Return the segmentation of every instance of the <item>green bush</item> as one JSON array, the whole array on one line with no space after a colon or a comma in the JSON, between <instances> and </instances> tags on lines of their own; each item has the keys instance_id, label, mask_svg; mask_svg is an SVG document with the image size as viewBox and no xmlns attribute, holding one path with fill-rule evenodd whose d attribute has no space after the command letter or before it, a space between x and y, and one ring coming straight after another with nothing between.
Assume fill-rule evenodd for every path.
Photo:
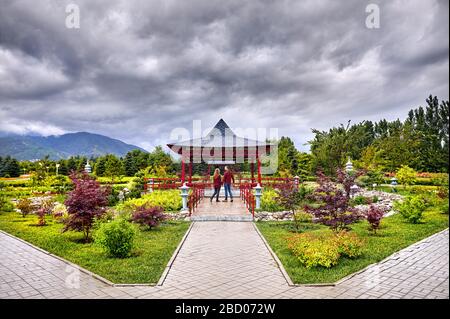
<instances>
[{"instance_id":1,"label":"green bush","mask_svg":"<svg viewBox=\"0 0 450 319\"><path fill-rule=\"evenodd\" d=\"M180 211L182 207L182 203L180 194L179 190L158 190L160 191L155 191L149 194L144 195L140 198L130 199L121 204L117 205L117 210L125 213L130 214L138 208L143 206L147 207L151 207L158 206L163 208L167 212L169 211L176 212Z\"/></svg>"},{"instance_id":2,"label":"green bush","mask_svg":"<svg viewBox=\"0 0 450 319\"><path fill-rule=\"evenodd\" d=\"M447 202L448 203L444 203L441 207L441 212L445 214L449 214L449 203Z\"/></svg>"},{"instance_id":3,"label":"green bush","mask_svg":"<svg viewBox=\"0 0 450 319\"><path fill-rule=\"evenodd\" d=\"M309 213L302 211L297 211L295 214L295 220L299 223L311 223L312 221L312 215Z\"/></svg>"},{"instance_id":4,"label":"green bush","mask_svg":"<svg viewBox=\"0 0 450 319\"><path fill-rule=\"evenodd\" d=\"M305 267L308 268L319 266L329 268L337 264L341 256L352 258L362 255L364 243L356 234L344 231L334 234L324 234L304 233L291 236L288 240L288 247L292 252Z\"/></svg>"},{"instance_id":5,"label":"green bush","mask_svg":"<svg viewBox=\"0 0 450 319\"><path fill-rule=\"evenodd\" d=\"M355 234L344 231L336 234L334 240L338 248L339 253L344 256L351 258L359 257L362 253L363 243L361 239Z\"/></svg>"},{"instance_id":6,"label":"green bush","mask_svg":"<svg viewBox=\"0 0 450 319\"><path fill-rule=\"evenodd\" d=\"M9 200L5 197L0 194L0 211L9 212L13 211L14 209L14 207L10 200Z\"/></svg>"},{"instance_id":7,"label":"green bush","mask_svg":"<svg viewBox=\"0 0 450 319\"><path fill-rule=\"evenodd\" d=\"M273 212L280 211L284 210L284 207L279 204L277 200L279 196L277 192L273 189L267 188L268 189L264 189L264 190L261 197L261 210L264 211Z\"/></svg>"},{"instance_id":8,"label":"green bush","mask_svg":"<svg viewBox=\"0 0 450 319\"><path fill-rule=\"evenodd\" d=\"M366 197L361 195L357 195L359 196L355 196L351 201L351 205L353 206L358 205L367 205L378 202L378 200L379 200L377 196L370 197Z\"/></svg>"},{"instance_id":9,"label":"green bush","mask_svg":"<svg viewBox=\"0 0 450 319\"><path fill-rule=\"evenodd\" d=\"M110 222L102 223L95 233L94 238L96 243L102 246L110 256L120 258L124 258L129 256L133 247L136 231L131 223L123 219L119 218Z\"/></svg>"},{"instance_id":10,"label":"green bush","mask_svg":"<svg viewBox=\"0 0 450 319\"><path fill-rule=\"evenodd\" d=\"M422 196L412 196L405 198L402 202L398 201L394 203L394 209L399 212L402 216L410 222L415 224L420 222L422 218L423 213L427 206Z\"/></svg>"},{"instance_id":11,"label":"green bush","mask_svg":"<svg viewBox=\"0 0 450 319\"><path fill-rule=\"evenodd\" d=\"M337 244L334 241L330 240L326 237L308 233L295 235L288 239L288 247L303 265L307 268L320 266L329 268L337 264L340 256Z\"/></svg>"}]
</instances>

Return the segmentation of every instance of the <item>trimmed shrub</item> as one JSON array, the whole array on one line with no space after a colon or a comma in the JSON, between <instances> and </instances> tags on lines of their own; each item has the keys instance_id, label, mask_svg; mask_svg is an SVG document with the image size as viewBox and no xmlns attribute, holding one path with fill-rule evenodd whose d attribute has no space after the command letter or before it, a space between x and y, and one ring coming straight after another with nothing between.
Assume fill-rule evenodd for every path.
<instances>
[{"instance_id":1,"label":"trimmed shrub","mask_svg":"<svg viewBox=\"0 0 450 319\"><path fill-rule=\"evenodd\" d=\"M309 213L302 211L297 211L295 214L295 220L299 223L311 223L312 221L312 215Z\"/></svg>"},{"instance_id":2,"label":"trimmed shrub","mask_svg":"<svg viewBox=\"0 0 450 319\"><path fill-rule=\"evenodd\" d=\"M96 180L86 173L77 174L73 173L70 177L74 185L74 189L69 193L67 198L64 203L68 208L68 218L64 220L65 226L63 231L73 230L78 231L83 231L85 242L88 242L90 238L90 233L95 219L104 214L107 203L107 198L109 194L110 190L106 188L102 188Z\"/></svg>"},{"instance_id":3,"label":"trimmed shrub","mask_svg":"<svg viewBox=\"0 0 450 319\"><path fill-rule=\"evenodd\" d=\"M319 186L314 190L313 194L308 196L309 199L317 204L305 206L305 210L310 213L315 217L315 222L321 223L329 227L336 232L349 229L351 224L356 222L362 217L358 210L350 206L350 186L353 181L353 177L341 173L339 178L344 186L344 191L340 188L328 177L319 171L317 174Z\"/></svg>"},{"instance_id":4,"label":"trimmed shrub","mask_svg":"<svg viewBox=\"0 0 450 319\"><path fill-rule=\"evenodd\" d=\"M449 206L448 202L444 204L441 206L441 212L445 214L449 214Z\"/></svg>"},{"instance_id":5,"label":"trimmed shrub","mask_svg":"<svg viewBox=\"0 0 450 319\"><path fill-rule=\"evenodd\" d=\"M362 254L363 242L356 234L343 231L336 234L333 238L333 240L336 244L338 248L338 252L342 255L350 258L354 258L359 256Z\"/></svg>"},{"instance_id":6,"label":"trimmed shrub","mask_svg":"<svg viewBox=\"0 0 450 319\"><path fill-rule=\"evenodd\" d=\"M27 198L22 198L17 202L16 206L21 212L23 218L27 215L33 212L33 208L31 200Z\"/></svg>"},{"instance_id":7,"label":"trimmed shrub","mask_svg":"<svg viewBox=\"0 0 450 319\"><path fill-rule=\"evenodd\" d=\"M340 256L337 244L323 236L319 236L311 233L304 233L302 234L295 235L288 239L288 247L302 264L307 268L321 266L327 268L329 268L337 264Z\"/></svg>"},{"instance_id":8,"label":"trimmed shrub","mask_svg":"<svg viewBox=\"0 0 450 319\"><path fill-rule=\"evenodd\" d=\"M261 210L264 211L273 212L280 211L284 210L284 207L280 204L278 200L279 194L273 189L265 189L262 194L261 199Z\"/></svg>"},{"instance_id":9,"label":"trimmed shrub","mask_svg":"<svg viewBox=\"0 0 450 319\"><path fill-rule=\"evenodd\" d=\"M133 248L136 231L131 223L123 219L119 218L110 222L102 223L94 235L95 242L104 248L105 250L110 256L118 258L124 258L129 256Z\"/></svg>"},{"instance_id":10,"label":"trimmed shrub","mask_svg":"<svg viewBox=\"0 0 450 319\"><path fill-rule=\"evenodd\" d=\"M120 204L116 206L117 210L126 213L130 214L140 207L152 207L157 206L162 207L164 211L180 212L182 205L182 201L180 195L179 190L159 190L153 192L149 194L144 195L140 198L126 200L125 202Z\"/></svg>"},{"instance_id":11,"label":"trimmed shrub","mask_svg":"<svg viewBox=\"0 0 450 319\"><path fill-rule=\"evenodd\" d=\"M158 226L162 222L166 219L166 215L163 212L163 208L158 206L152 207L147 207L143 206L138 208L137 208L135 212L133 213L132 218L133 222L137 223L143 226L147 226L150 230L151 229Z\"/></svg>"},{"instance_id":12,"label":"trimmed shrub","mask_svg":"<svg viewBox=\"0 0 450 319\"><path fill-rule=\"evenodd\" d=\"M420 222L422 218L423 212L426 208L426 204L424 200L421 196L411 196L413 197L408 197L403 200L403 202L398 201L394 203L394 209L397 211L408 221L415 224Z\"/></svg>"},{"instance_id":13,"label":"trimmed shrub","mask_svg":"<svg viewBox=\"0 0 450 319\"><path fill-rule=\"evenodd\" d=\"M64 204L60 203L58 203L53 207L52 212L52 214L53 218L57 220L61 220L68 217L68 213L67 208Z\"/></svg>"},{"instance_id":14,"label":"trimmed shrub","mask_svg":"<svg viewBox=\"0 0 450 319\"><path fill-rule=\"evenodd\" d=\"M369 224L369 229L375 233L379 229L381 221L384 215L384 211L376 206L372 205L371 205L365 216Z\"/></svg>"},{"instance_id":15,"label":"trimmed shrub","mask_svg":"<svg viewBox=\"0 0 450 319\"><path fill-rule=\"evenodd\" d=\"M319 266L329 268L337 264L341 256L352 258L362 255L364 242L355 234L344 231L331 234L324 234L304 233L291 236L288 240L288 247L301 263L307 268L315 267Z\"/></svg>"}]
</instances>

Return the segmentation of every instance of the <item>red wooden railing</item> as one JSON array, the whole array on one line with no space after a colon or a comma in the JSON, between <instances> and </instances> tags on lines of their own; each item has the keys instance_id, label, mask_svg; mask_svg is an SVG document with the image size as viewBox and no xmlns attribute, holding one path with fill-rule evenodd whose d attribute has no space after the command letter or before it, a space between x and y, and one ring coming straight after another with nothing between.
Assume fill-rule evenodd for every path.
<instances>
[{"instance_id":1,"label":"red wooden railing","mask_svg":"<svg viewBox=\"0 0 450 319\"><path fill-rule=\"evenodd\" d=\"M192 189L191 187L191 192L188 197L188 203L187 203L189 211L189 216L193 215L192 214L198 206L200 202L204 197L205 189L205 185L201 183L197 184L193 184Z\"/></svg>"},{"instance_id":2,"label":"red wooden railing","mask_svg":"<svg viewBox=\"0 0 450 319\"><path fill-rule=\"evenodd\" d=\"M182 180L176 177L174 178L146 178L144 185L144 192L146 192L161 189L176 189L182 186ZM262 177L261 181L262 185L260 186L276 188L292 187L296 182L294 178L268 177ZM205 188L212 188L212 183L208 175L203 177L194 177L190 180L193 182L186 182L186 186L192 187L196 185L201 186ZM238 188L242 185L250 185L254 188L257 184L257 180L245 177L237 176L235 179L234 187Z\"/></svg>"},{"instance_id":3,"label":"red wooden railing","mask_svg":"<svg viewBox=\"0 0 450 319\"><path fill-rule=\"evenodd\" d=\"M250 182L246 184L241 184L239 188L240 188L240 196L242 200L244 200L246 207L252 215L253 218L254 216L256 203L256 199L253 193L253 186Z\"/></svg>"},{"instance_id":4,"label":"red wooden railing","mask_svg":"<svg viewBox=\"0 0 450 319\"><path fill-rule=\"evenodd\" d=\"M151 190L170 189L176 189L182 186L182 180L179 178L145 178L144 189L146 193ZM190 187L201 184L206 187L211 183L207 178L203 177L199 178L194 178L194 177L190 180L193 182L186 182L186 186Z\"/></svg>"}]
</instances>

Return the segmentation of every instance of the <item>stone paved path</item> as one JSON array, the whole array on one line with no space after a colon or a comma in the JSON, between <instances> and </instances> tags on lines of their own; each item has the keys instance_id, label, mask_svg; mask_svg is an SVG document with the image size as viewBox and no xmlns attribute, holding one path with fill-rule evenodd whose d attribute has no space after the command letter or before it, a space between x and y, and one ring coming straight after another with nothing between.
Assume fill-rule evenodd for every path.
<instances>
[{"instance_id":1,"label":"stone paved path","mask_svg":"<svg viewBox=\"0 0 450 319\"><path fill-rule=\"evenodd\" d=\"M320 287L297 287L289 286L255 229L253 223L245 222L195 222L183 246L175 260L162 286L151 287L145 286L121 287L112 287L82 272L78 273L68 264L5 234L0 233L0 298L445 298L449 299L449 235L448 230L430 237L403 250L384 261L334 286Z\"/></svg>"}]
</instances>

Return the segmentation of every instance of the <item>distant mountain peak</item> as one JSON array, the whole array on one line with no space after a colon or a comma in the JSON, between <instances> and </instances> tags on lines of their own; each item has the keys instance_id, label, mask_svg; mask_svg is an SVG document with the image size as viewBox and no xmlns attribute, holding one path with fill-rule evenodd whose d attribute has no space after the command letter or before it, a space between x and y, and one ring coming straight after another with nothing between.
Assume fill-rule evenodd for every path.
<instances>
[{"instance_id":1,"label":"distant mountain peak","mask_svg":"<svg viewBox=\"0 0 450 319\"><path fill-rule=\"evenodd\" d=\"M89 157L96 157L108 154L113 154L122 157L131 150L138 149L144 151L145 150L137 146L125 143L117 139L98 134L86 132L74 132L60 135L40 136L22 135L12 135L0 136L0 156L4 156L9 155L20 160L30 160L38 158L42 158L48 155L54 160L68 157L78 155Z\"/></svg>"}]
</instances>

